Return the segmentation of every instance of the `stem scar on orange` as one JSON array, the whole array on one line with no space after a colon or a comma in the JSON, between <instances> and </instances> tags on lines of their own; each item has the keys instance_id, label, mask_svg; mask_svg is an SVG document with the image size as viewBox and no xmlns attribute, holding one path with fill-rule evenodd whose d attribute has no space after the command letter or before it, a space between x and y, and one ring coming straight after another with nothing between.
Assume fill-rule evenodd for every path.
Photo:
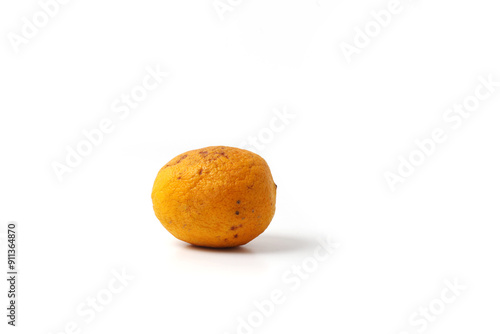
<instances>
[{"instance_id":1,"label":"stem scar on orange","mask_svg":"<svg viewBox=\"0 0 500 334\"><path fill-rule=\"evenodd\" d=\"M154 183L152 193L153 208L156 216L167 230L177 238L194 245L217 248L233 247L246 244L262 233L269 225L275 213L277 186L274 182L269 166L262 157L249 151L237 148L221 146L214 146L183 153L173 159L160 169Z\"/></svg>"}]
</instances>

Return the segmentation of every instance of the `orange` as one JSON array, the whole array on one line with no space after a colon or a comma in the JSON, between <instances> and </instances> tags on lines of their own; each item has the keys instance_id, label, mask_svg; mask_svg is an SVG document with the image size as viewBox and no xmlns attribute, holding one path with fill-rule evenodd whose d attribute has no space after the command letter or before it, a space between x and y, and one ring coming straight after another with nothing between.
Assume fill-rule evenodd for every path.
<instances>
[{"instance_id":1,"label":"orange","mask_svg":"<svg viewBox=\"0 0 500 334\"><path fill-rule=\"evenodd\" d=\"M268 227L275 213L277 187L273 180L269 166L263 158L256 154L246 150L222 146L216 146L190 151L179 155L166 164L159 172L154 183L152 193L153 208L156 216L167 230L177 238L194 245L217 248L233 247L245 244L257 237Z\"/></svg>"}]
</instances>

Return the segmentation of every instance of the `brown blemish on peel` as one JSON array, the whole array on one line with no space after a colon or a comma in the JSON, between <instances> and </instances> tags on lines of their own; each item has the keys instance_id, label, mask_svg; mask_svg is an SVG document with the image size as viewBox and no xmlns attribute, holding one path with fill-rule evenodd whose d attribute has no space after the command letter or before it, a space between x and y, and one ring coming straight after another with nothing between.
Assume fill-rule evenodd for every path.
<instances>
[{"instance_id":1,"label":"brown blemish on peel","mask_svg":"<svg viewBox=\"0 0 500 334\"><path fill-rule=\"evenodd\" d=\"M238 234L236 234L235 233L234 238L238 238Z\"/></svg>"},{"instance_id":2,"label":"brown blemish on peel","mask_svg":"<svg viewBox=\"0 0 500 334\"><path fill-rule=\"evenodd\" d=\"M233 226L229 229L231 230L235 230L243 226L243 224L238 225L240 226Z\"/></svg>"},{"instance_id":3,"label":"brown blemish on peel","mask_svg":"<svg viewBox=\"0 0 500 334\"><path fill-rule=\"evenodd\" d=\"M228 156L227 157L225 152L219 153L217 151L216 155L217 154L221 156L223 156L228 159L229 159Z\"/></svg>"},{"instance_id":4,"label":"brown blemish on peel","mask_svg":"<svg viewBox=\"0 0 500 334\"><path fill-rule=\"evenodd\" d=\"M228 159L230 158L227 156L226 156L225 152L214 152L215 156L213 154L209 159L208 157L208 162L216 161L218 159L222 156ZM203 154L203 157L207 157L207 154ZM202 152L199 153L202 154Z\"/></svg>"},{"instance_id":5,"label":"brown blemish on peel","mask_svg":"<svg viewBox=\"0 0 500 334\"><path fill-rule=\"evenodd\" d=\"M180 157L180 159L174 164L173 165L167 164L164 166L163 166L161 170L162 170L168 167L179 164L181 161L188 157L188 155L182 155L184 156Z\"/></svg>"},{"instance_id":6,"label":"brown blemish on peel","mask_svg":"<svg viewBox=\"0 0 500 334\"><path fill-rule=\"evenodd\" d=\"M203 169L200 169L199 171L199 175L202 175Z\"/></svg>"},{"instance_id":7,"label":"brown blemish on peel","mask_svg":"<svg viewBox=\"0 0 500 334\"><path fill-rule=\"evenodd\" d=\"M180 159L175 163L178 164L183 160L186 158L187 158L188 155L184 155L181 157L180 158Z\"/></svg>"},{"instance_id":8,"label":"brown blemish on peel","mask_svg":"<svg viewBox=\"0 0 500 334\"><path fill-rule=\"evenodd\" d=\"M238 215L241 213L238 211L236 211L235 214Z\"/></svg>"},{"instance_id":9,"label":"brown blemish on peel","mask_svg":"<svg viewBox=\"0 0 500 334\"><path fill-rule=\"evenodd\" d=\"M240 204L240 200L239 201L238 199L237 204Z\"/></svg>"}]
</instances>

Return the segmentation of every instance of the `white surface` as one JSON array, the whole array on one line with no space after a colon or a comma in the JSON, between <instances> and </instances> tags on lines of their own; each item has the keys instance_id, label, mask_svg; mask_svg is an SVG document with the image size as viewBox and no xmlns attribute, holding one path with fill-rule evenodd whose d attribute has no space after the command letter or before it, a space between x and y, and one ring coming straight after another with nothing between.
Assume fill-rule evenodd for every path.
<instances>
[{"instance_id":1,"label":"white surface","mask_svg":"<svg viewBox=\"0 0 500 334\"><path fill-rule=\"evenodd\" d=\"M386 1L279 1L245 0L221 21L209 1L71 1L16 54L6 36L10 32L20 32L23 18L40 10L36 1L20 0L0 3L0 26L5 37L0 45L0 157L0 193L2 234L8 221L18 221L20 237L19 327L8 328L2 312L1 333L60 333L73 320L84 333L237 333L238 317L246 318L256 309L253 302L268 299L275 288L286 293L286 299L254 333L416 333L424 325L412 326L408 319L422 307L428 307L455 278L468 288L425 330L429 333L490 333L499 332L500 292L498 225L500 88L455 131L442 121L444 111L473 93L481 75L500 79L499 8L495 1L412 1L348 64L338 45L353 41L356 26L362 27L371 20L369 11L387 8ZM155 218L149 196L156 173L173 156L191 149L214 145L238 146L250 136L257 135L273 121L273 109L287 107L297 116L262 149L255 151L267 159L279 188L276 218L265 233L249 245L230 251L211 251L190 247L172 237ZM414 140L426 138L436 126L445 128L450 138L393 193L384 179L384 172L396 170L399 155L407 156L415 147ZM110 116L117 127L74 171L59 182L50 164L64 159L67 145L73 147L84 138L81 131L93 128ZM143 81L147 68L159 66L171 75L122 121L110 109L113 101ZM294 292L282 278L290 267L309 260L318 245L317 239L329 236L341 245ZM134 278L89 324L76 310L86 299L100 293L123 267ZM0 305L6 304L6 285L2 279Z\"/></svg>"}]
</instances>

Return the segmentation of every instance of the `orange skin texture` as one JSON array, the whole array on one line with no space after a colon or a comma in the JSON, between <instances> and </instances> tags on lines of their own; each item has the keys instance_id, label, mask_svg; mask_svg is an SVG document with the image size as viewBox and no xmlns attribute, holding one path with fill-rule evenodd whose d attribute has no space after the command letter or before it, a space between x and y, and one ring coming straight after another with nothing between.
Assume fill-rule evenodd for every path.
<instances>
[{"instance_id":1,"label":"orange skin texture","mask_svg":"<svg viewBox=\"0 0 500 334\"><path fill-rule=\"evenodd\" d=\"M190 151L179 155L166 164L159 172L153 185L152 198L154 212L164 227L177 238L193 245L216 248L224 248L244 245L258 236L268 227L275 214L277 188L268 165L261 156L246 150L222 146L215 146Z\"/></svg>"}]
</instances>

